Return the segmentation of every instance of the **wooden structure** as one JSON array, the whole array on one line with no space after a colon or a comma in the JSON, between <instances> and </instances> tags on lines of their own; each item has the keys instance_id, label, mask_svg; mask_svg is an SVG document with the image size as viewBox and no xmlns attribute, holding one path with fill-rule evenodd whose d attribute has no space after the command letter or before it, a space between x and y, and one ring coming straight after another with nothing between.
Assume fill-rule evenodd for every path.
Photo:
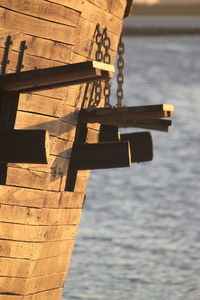
<instances>
[{"instance_id":1,"label":"wooden structure","mask_svg":"<svg viewBox=\"0 0 200 300\"><path fill-rule=\"evenodd\" d=\"M171 121L159 118L173 116L173 105L160 105L149 107L113 108L103 108L105 101L99 82L103 80L106 89L106 81L113 77L115 58L124 18L131 10L132 0L30 0L0 0L0 55L1 59L0 90L0 137L1 141L0 158L0 300L59 300L62 296L62 290L68 270L84 202L86 188L90 170L96 168L121 167L130 166L131 162L152 160L152 143L150 133L144 133L141 143L141 136L132 135L128 136L119 135L118 128L128 126L167 131ZM100 44L97 32L98 27L105 29L110 38L111 44L102 43L105 49L104 57L108 57L108 47L110 51L109 64L97 62ZM96 102L99 108L85 109L85 104L95 88L98 95ZM141 156L141 146L148 150ZM95 87L88 84L93 81L97 83Z\"/></svg>"},{"instance_id":2,"label":"wooden structure","mask_svg":"<svg viewBox=\"0 0 200 300\"><path fill-rule=\"evenodd\" d=\"M73 191L66 191L66 184L69 173L70 158L73 144L82 143L94 144L98 142L99 124L78 124L79 111L83 106L83 99L85 94L86 82L111 78L119 39L121 33L124 16L128 16L133 0L83 0L49 0L45 1L41 0L26 1L2 0L0 4L0 135L1 142L0 159L0 300L58 300L62 298L62 290L66 277L83 206L89 171L80 169L76 170ZM98 49L96 42L96 29L98 23L102 29L106 27L111 41L110 54L111 60L109 65L91 62L96 60L95 55ZM116 144L126 151L125 159L129 158L129 143L126 141ZM130 158L125 164L130 165ZM98 105L103 106L103 102Z\"/></svg>"}]
</instances>

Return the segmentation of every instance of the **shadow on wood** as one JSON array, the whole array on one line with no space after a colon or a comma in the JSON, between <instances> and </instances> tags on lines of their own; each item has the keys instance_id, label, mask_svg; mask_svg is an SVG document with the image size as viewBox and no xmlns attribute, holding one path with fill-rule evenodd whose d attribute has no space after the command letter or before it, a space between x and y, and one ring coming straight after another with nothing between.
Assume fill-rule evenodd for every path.
<instances>
[{"instance_id":1,"label":"shadow on wood","mask_svg":"<svg viewBox=\"0 0 200 300\"><path fill-rule=\"evenodd\" d=\"M151 134L148 132L136 132L138 133L121 134L121 140L124 141L129 141L130 145L131 153L131 162L135 163L135 162L139 163L140 162L151 161L153 158L153 147Z\"/></svg>"},{"instance_id":2,"label":"shadow on wood","mask_svg":"<svg viewBox=\"0 0 200 300\"><path fill-rule=\"evenodd\" d=\"M99 134L99 142L111 142L120 141L120 136L119 131L117 126L113 125L111 125L101 124Z\"/></svg>"}]
</instances>

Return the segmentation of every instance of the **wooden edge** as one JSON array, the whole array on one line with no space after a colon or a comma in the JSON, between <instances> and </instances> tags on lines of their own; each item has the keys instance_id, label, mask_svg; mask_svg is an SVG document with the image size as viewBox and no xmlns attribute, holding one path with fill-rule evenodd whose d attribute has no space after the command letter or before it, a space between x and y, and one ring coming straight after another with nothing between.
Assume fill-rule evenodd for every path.
<instances>
[{"instance_id":1,"label":"wooden edge","mask_svg":"<svg viewBox=\"0 0 200 300\"><path fill-rule=\"evenodd\" d=\"M114 72L115 72L115 68L114 65L111 65L109 64L96 61L92 61L93 67L96 68L107 71Z\"/></svg>"},{"instance_id":2,"label":"wooden edge","mask_svg":"<svg viewBox=\"0 0 200 300\"><path fill-rule=\"evenodd\" d=\"M133 4L133 0L127 0L127 3L124 15L124 18L128 17L131 13L134 2Z\"/></svg>"},{"instance_id":3,"label":"wooden edge","mask_svg":"<svg viewBox=\"0 0 200 300\"><path fill-rule=\"evenodd\" d=\"M140 128L152 130L167 132L169 131L169 127L172 125L172 121L171 120L157 119L151 119L153 120L149 120L139 121L129 122L118 124L119 126L119 128Z\"/></svg>"}]
</instances>

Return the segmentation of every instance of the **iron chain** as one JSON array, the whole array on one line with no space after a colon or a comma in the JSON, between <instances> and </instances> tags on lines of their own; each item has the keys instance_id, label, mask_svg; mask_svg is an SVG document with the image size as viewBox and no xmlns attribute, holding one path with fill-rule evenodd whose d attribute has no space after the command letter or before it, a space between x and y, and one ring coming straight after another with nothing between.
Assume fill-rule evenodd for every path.
<instances>
[{"instance_id":1,"label":"iron chain","mask_svg":"<svg viewBox=\"0 0 200 300\"><path fill-rule=\"evenodd\" d=\"M109 52L111 44L110 38L108 36L107 27L105 27L103 31L103 46L105 50L105 52L103 58L103 62L109 64L111 63L111 57ZM110 104L111 86L111 81L108 79L104 81L104 91L105 107L108 107L112 106Z\"/></svg>"},{"instance_id":2,"label":"iron chain","mask_svg":"<svg viewBox=\"0 0 200 300\"><path fill-rule=\"evenodd\" d=\"M117 65L118 69L117 80L118 85L117 92L117 107L122 107L122 104L124 96L123 90L124 74L123 76L124 62L123 56L124 54L124 43L122 42L122 38L120 37L118 48L118 58Z\"/></svg>"}]
</instances>

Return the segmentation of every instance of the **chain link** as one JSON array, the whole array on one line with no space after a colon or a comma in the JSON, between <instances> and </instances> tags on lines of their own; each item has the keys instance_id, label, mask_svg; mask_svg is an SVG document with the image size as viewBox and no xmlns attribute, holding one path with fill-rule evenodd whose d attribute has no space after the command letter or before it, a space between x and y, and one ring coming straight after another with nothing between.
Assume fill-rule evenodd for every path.
<instances>
[{"instance_id":1,"label":"chain link","mask_svg":"<svg viewBox=\"0 0 200 300\"><path fill-rule=\"evenodd\" d=\"M124 54L124 43L122 42L122 38L120 37L118 48L118 58L117 65L118 69L117 80L118 85L117 92L117 107L122 107L122 104L124 95L123 91L124 75L123 76L124 62L123 56Z\"/></svg>"},{"instance_id":2,"label":"chain link","mask_svg":"<svg viewBox=\"0 0 200 300\"><path fill-rule=\"evenodd\" d=\"M109 80L104 80L104 87L102 90L102 82L100 81L95 81L92 85L88 83L86 86L84 98L84 103L88 102L88 108L93 108L98 106L101 100L102 93L103 91L105 102L105 107L110 107L111 83L112 82L108 79ZM96 61L103 62L109 64L111 63L111 57L109 52L111 44L110 37L109 39L107 28L105 27L101 33L101 31L100 24L97 24L96 29L96 36L95 41L97 46L97 50L95 54L95 57ZM88 99L87 94L90 93L89 99ZM103 54L102 47L104 48L104 52Z\"/></svg>"},{"instance_id":3,"label":"chain link","mask_svg":"<svg viewBox=\"0 0 200 300\"><path fill-rule=\"evenodd\" d=\"M108 34L107 27L105 27L103 31L103 46L105 50L105 52L103 58L103 62L109 64L111 63L111 57L109 52L111 44L110 37L109 39ZM104 91L105 107L109 107L111 106L110 102L111 88L111 81L108 79L104 81Z\"/></svg>"}]
</instances>

